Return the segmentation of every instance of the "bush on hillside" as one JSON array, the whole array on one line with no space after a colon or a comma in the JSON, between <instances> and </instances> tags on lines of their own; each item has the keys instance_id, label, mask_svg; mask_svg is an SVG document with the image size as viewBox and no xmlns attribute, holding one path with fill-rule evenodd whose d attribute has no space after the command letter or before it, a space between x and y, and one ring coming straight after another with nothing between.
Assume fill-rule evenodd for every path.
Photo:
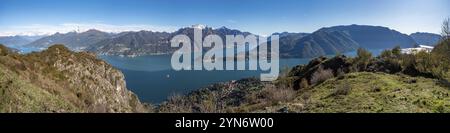
<instances>
[{"instance_id":1,"label":"bush on hillside","mask_svg":"<svg viewBox=\"0 0 450 133\"><path fill-rule=\"evenodd\" d=\"M445 39L447 40L442 40L440 43L436 45L432 52L434 54L437 56L440 56L441 59L446 61L449 62L450 62L450 39Z\"/></svg>"},{"instance_id":2,"label":"bush on hillside","mask_svg":"<svg viewBox=\"0 0 450 133\"><path fill-rule=\"evenodd\" d=\"M300 85L299 85L301 89L305 89L309 87L309 84L307 79L304 78L300 80Z\"/></svg>"},{"instance_id":3,"label":"bush on hillside","mask_svg":"<svg viewBox=\"0 0 450 133\"><path fill-rule=\"evenodd\" d=\"M353 62L357 71L364 71L367 67L367 66L370 62L372 58L372 53L366 50L367 49L359 48L357 51L357 58L356 56Z\"/></svg>"},{"instance_id":4,"label":"bush on hillside","mask_svg":"<svg viewBox=\"0 0 450 133\"><path fill-rule=\"evenodd\" d=\"M317 70L312 76L311 81L311 85L316 85L321 83L327 80L328 79L329 79L334 77L333 72L331 69L327 69L325 70L320 66Z\"/></svg>"},{"instance_id":5,"label":"bush on hillside","mask_svg":"<svg viewBox=\"0 0 450 133\"><path fill-rule=\"evenodd\" d=\"M393 48L392 51L393 56L396 56L397 57L401 55L401 47L399 46L397 46Z\"/></svg>"}]
</instances>

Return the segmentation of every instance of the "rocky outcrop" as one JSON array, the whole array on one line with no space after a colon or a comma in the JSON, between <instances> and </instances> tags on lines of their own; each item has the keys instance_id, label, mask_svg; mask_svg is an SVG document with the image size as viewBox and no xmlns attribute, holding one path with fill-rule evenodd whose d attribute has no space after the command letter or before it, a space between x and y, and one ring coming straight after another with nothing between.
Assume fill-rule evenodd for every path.
<instances>
[{"instance_id":1,"label":"rocky outcrop","mask_svg":"<svg viewBox=\"0 0 450 133\"><path fill-rule=\"evenodd\" d=\"M325 57L322 57L316 58L312 60L306 65L299 65L291 69L290 73L289 74L290 77L295 77L294 81L292 83L293 88L296 90L300 89L300 83L302 80L306 80L310 85L314 74L315 73L320 69L327 70L331 70L334 75L335 76L336 76L340 73L347 73L353 70L351 60L347 57L343 55L341 55L329 59Z\"/></svg>"},{"instance_id":2,"label":"rocky outcrop","mask_svg":"<svg viewBox=\"0 0 450 133\"><path fill-rule=\"evenodd\" d=\"M72 52L62 45L55 45L50 47L46 50L38 53L32 53L25 55L7 53L2 56L0 61L0 65L5 73L13 73L18 80L12 82L22 82L32 86L37 90L49 95L42 95L36 96L43 98L51 96L56 98L66 105L66 109L54 108L51 110L43 110L40 106L46 106L55 107L52 105L35 105L37 110L20 110L20 107L13 107L18 109L11 112L146 112L144 105L138 100L137 96L127 89L125 83L123 74L104 61L97 59L95 55L89 53L83 52L78 53ZM19 85L14 88L24 88ZM11 93L7 95L15 95L17 94ZM14 105L4 105L7 106L16 106ZM17 101L22 99L13 99ZM6 109L11 107L2 107Z\"/></svg>"}]
</instances>

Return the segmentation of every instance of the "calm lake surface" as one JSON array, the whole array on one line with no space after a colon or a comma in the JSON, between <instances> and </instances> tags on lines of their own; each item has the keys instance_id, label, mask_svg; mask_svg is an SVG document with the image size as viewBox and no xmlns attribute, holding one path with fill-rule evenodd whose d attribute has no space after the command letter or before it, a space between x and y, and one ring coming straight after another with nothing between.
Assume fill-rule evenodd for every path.
<instances>
[{"instance_id":1,"label":"calm lake surface","mask_svg":"<svg viewBox=\"0 0 450 133\"><path fill-rule=\"evenodd\" d=\"M156 103L164 101L170 95L174 93L185 93L215 83L222 82L250 77L259 77L261 73L268 73L268 72L249 70L230 70L218 71L196 70L186 70L176 71L171 68L171 55L155 55L153 56L141 56L132 58L116 56L102 56L100 57L120 70L124 73L128 89L129 89L138 95L140 99L145 102ZM308 63L310 59L280 59L280 67L289 66L287 67L292 67L296 65Z\"/></svg>"},{"instance_id":2,"label":"calm lake surface","mask_svg":"<svg viewBox=\"0 0 450 133\"><path fill-rule=\"evenodd\" d=\"M127 88L137 94L141 101L151 103L159 103L167 99L167 97L174 93L187 93L193 90L208 86L210 84L251 77L259 77L261 73L266 73L268 72L245 70L221 71L192 70L186 71L176 71L171 68L171 55L153 55L149 56L130 57L110 56L98 56L120 70L124 73L127 86ZM301 64L306 64L312 59L308 58L294 58L292 59L280 59L280 68L286 67L292 67ZM379 55L382 50L370 50L373 54L375 56ZM356 51L352 52L344 53L344 55L351 56L356 56Z\"/></svg>"}]
</instances>

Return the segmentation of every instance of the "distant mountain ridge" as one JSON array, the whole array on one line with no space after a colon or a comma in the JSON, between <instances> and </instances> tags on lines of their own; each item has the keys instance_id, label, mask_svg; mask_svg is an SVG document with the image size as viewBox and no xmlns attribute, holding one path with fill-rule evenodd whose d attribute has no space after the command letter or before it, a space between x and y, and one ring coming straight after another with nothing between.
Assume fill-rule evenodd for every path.
<instances>
[{"instance_id":1,"label":"distant mountain ridge","mask_svg":"<svg viewBox=\"0 0 450 133\"><path fill-rule=\"evenodd\" d=\"M174 49L170 47L170 40L171 34L166 32L138 31L140 32L127 32L120 36L114 38L110 38L100 41L94 45L90 45L86 50L89 51L104 55L139 55L160 54L171 53Z\"/></svg>"},{"instance_id":2,"label":"distant mountain ridge","mask_svg":"<svg viewBox=\"0 0 450 133\"><path fill-rule=\"evenodd\" d=\"M346 34L338 31L334 32L317 31L294 42L294 47L285 51L280 49L281 57L295 57L299 58L312 57L332 54L344 52L353 50L359 47L358 43L353 40ZM284 44L279 44L284 47Z\"/></svg>"},{"instance_id":3,"label":"distant mountain ridge","mask_svg":"<svg viewBox=\"0 0 450 133\"><path fill-rule=\"evenodd\" d=\"M331 31L339 31L344 32L350 35L352 39L359 43L362 47L371 49L372 48L376 49L383 48L393 48L391 47L397 45L403 48L412 47L417 44L412 38L405 34L399 32L395 30L390 29L386 27L377 26L359 25L350 25L348 26L337 26L333 27L325 28L322 30Z\"/></svg>"},{"instance_id":4,"label":"distant mountain ridge","mask_svg":"<svg viewBox=\"0 0 450 133\"><path fill-rule=\"evenodd\" d=\"M113 36L113 34L104 32L98 30L92 29L89 30L84 32L79 33L75 32L71 32L63 34L59 33L56 33L52 35L39 39L28 44L27 45L27 46L32 47L48 47L54 44L63 44L67 47L73 50L83 50L90 46L95 44L103 40L114 37Z\"/></svg>"},{"instance_id":5,"label":"distant mountain ridge","mask_svg":"<svg viewBox=\"0 0 450 133\"><path fill-rule=\"evenodd\" d=\"M438 34L422 32L415 32L417 33L413 33L410 35L418 44L423 45L427 45L434 46L439 43L439 42L442 38L442 36Z\"/></svg>"},{"instance_id":6,"label":"distant mountain ridge","mask_svg":"<svg viewBox=\"0 0 450 133\"><path fill-rule=\"evenodd\" d=\"M18 35L14 36L0 36L0 44L4 44L8 46L16 47L25 45L30 43L38 39L44 37L42 36L25 36Z\"/></svg>"},{"instance_id":7,"label":"distant mountain ridge","mask_svg":"<svg viewBox=\"0 0 450 133\"><path fill-rule=\"evenodd\" d=\"M280 47L286 47L288 48L280 48L280 53L281 57L293 57L298 58L315 57L323 55L330 55L338 53L346 52L355 50L360 47L368 49L384 49L391 48L395 46L399 46L403 48L413 47L417 44L411 37L407 35L391 29L384 27L377 26L357 25L350 25L346 26L338 26L323 28L308 35L297 39L291 39L294 41L287 42L282 40L289 38L280 37ZM295 46L293 47L288 47L290 46Z\"/></svg>"},{"instance_id":8,"label":"distant mountain ridge","mask_svg":"<svg viewBox=\"0 0 450 133\"><path fill-rule=\"evenodd\" d=\"M164 54L170 54L179 48L170 48L170 40L173 36L181 34L187 35L193 42L194 28L201 29L204 37L208 35L215 34L221 37L225 40L225 35L249 35L253 33L223 27L214 29L203 25L194 25L190 27L181 28L174 32L157 32L149 31L125 32L114 34L103 32L96 30L90 30L86 32L79 33L73 32L62 34L58 33L35 41L26 46L47 47L53 44L63 44L73 50L89 51L104 55L139 56L143 55ZM279 35L280 47L280 56L284 58L304 58L315 57L323 55L331 55L355 50L360 47L370 49L384 49L391 48L395 46L399 46L403 48L413 47L418 44L412 37L386 27L362 25L348 25L344 26L337 26L322 28L312 33L290 33L286 32L278 33L273 33L273 35Z\"/></svg>"},{"instance_id":9,"label":"distant mountain ridge","mask_svg":"<svg viewBox=\"0 0 450 133\"><path fill-rule=\"evenodd\" d=\"M279 37L280 51L287 51L294 48L297 40L298 40L306 36L310 35L310 33L297 33L284 32L280 33L274 33L271 35L278 35Z\"/></svg>"},{"instance_id":10,"label":"distant mountain ridge","mask_svg":"<svg viewBox=\"0 0 450 133\"><path fill-rule=\"evenodd\" d=\"M173 52L179 48L170 47L170 39L175 36L183 34L188 36L192 40L191 44L193 45L194 37L194 28L200 29L203 34L203 38L208 35L215 34L225 39L225 35L249 35L252 33L246 32L242 32L238 30L230 29L223 27L215 29L209 27L194 25L196 26L182 28L172 33L162 32L143 31L135 32L130 32L117 37L104 40L88 48L87 51L89 51L104 55L112 55L135 56L145 55L164 54L169 54Z\"/></svg>"}]
</instances>

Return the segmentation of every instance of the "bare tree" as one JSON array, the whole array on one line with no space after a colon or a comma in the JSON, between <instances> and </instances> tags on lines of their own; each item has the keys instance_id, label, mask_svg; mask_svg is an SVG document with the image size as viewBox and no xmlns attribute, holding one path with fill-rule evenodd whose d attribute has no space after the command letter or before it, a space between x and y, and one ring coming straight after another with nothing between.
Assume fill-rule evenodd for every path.
<instances>
[{"instance_id":1,"label":"bare tree","mask_svg":"<svg viewBox=\"0 0 450 133\"><path fill-rule=\"evenodd\" d=\"M448 19L445 19L442 25L442 33L441 33L444 40L449 39L450 35L450 26L449 24L450 18L446 18Z\"/></svg>"}]
</instances>

